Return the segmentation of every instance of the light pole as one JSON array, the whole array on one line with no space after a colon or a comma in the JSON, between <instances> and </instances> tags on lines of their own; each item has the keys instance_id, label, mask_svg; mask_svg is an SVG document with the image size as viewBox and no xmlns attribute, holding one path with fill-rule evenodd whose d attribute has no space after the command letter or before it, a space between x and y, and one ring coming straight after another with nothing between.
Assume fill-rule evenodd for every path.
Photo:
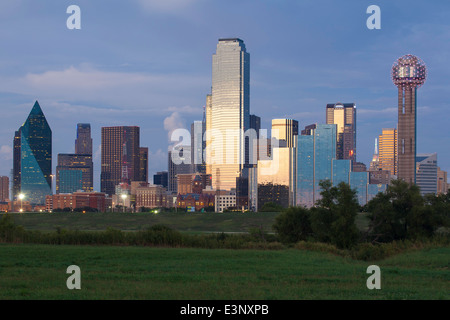
<instances>
[{"instance_id":1,"label":"light pole","mask_svg":"<svg viewBox=\"0 0 450 320\"><path fill-rule=\"evenodd\" d=\"M127 197L127 194L122 194L121 196L123 200L123 212L125 212L125 201Z\"/></svg>"},{"instance_id":2,"label":"light pole","mask_svg":"<svg viewBox=\"0 0 450 320\"><path fill-rule=\"evenodd\" d=\"M25 196L23 193L20 193L18 196L21 202L21 205L20 212L23 212L23 200Z\"/></svg>"}]
</instances>

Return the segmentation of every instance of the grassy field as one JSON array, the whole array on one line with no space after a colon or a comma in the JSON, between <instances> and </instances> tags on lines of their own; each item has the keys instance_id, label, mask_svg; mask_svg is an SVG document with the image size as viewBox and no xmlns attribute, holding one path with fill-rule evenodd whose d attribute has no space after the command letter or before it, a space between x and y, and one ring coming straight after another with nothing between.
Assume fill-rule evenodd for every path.
<instances>
[{"instance_id":1,"label":"grassy field","mask_svg":"<svg viewBox=\"0 0 450 320\"><path fill-rule=\"evenodd\" d=\"M240 299L399 299L449 299L450 280L449 265L450 248L437 248L405 253L376 263L381 269L381 290L369 290L366 286L368 262L356 261L324 253L293 249L272 251L248 250L219 250L163 248L26 245L0 244L0 299L142 299L171 300L186 299L190 300L217 299L231 300ZM66 268L73 263L81 268L81 290L68 290L66 286Z\"/></svg>"},{"instance_id":2,"label":"grassy field","mask_svg":"<svg viewBox=\"0 0 450 320\"><path fill-rule=\"evenodd\" d=\"M74 230L76 229L85 231L96 230L104 230L108 227L114 228L126 231L131 231L142 230L156 224L162 224L179 231L190 232L247 232L251 228L257 228L261 227L268 232L272 232L272 226L277 213L186 213L163 213L159 214L145 213L88 213L84 214L80 213L35 213L13 214L15 223L23 226L29 230L53 231L58 227Z\"/></svg>"},{"instance_id":3,"label":"grassy field","mask_svg":"<svg viewBox=\"0 0 450 320\"><path fill-rule=\"evenodd\" d=\"M12 214L16 224L23 226L29 230L53 231L58 227L73 230L82 230L86 231L95 230L104 230L108 227L112 227L118 229L126 231L131 231L142 230L150 226L157 224L162 224L179 231L195 233L202 232L247 232L252 228L262 228L266 232L273 232L272 226L278 213L267 213L262 213L163 213L159 214L143 213L88 213L84 214L78 213L34 213ZM356 220L357 226L362 229L366 227L368 222L365 215L361 213Z\"/></svg>"}]
</instances>

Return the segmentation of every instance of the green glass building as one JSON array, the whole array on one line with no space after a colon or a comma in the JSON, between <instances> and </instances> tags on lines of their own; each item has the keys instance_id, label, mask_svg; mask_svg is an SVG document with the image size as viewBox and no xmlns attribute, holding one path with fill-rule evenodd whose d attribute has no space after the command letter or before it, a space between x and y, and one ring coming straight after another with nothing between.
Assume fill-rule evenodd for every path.
<instances>
[{"instance_id":1,"label":"green glass building","mask_svg":"<svg viewBox=\"0 0 450 320\"><path fill-rule=\"evenodd\" d=\"M52 163L52 132L39 104L38 101L36 101L26 121L16 132L14 140L14 146L15 150L14 155L14 181L15 185L13 189L15 193L14 196L17 200L18 193L26 195L24 199L34 205L41 205L45 204L45 195L52 195L52 177L51 173Z\"/></svg>"}]
</instances>

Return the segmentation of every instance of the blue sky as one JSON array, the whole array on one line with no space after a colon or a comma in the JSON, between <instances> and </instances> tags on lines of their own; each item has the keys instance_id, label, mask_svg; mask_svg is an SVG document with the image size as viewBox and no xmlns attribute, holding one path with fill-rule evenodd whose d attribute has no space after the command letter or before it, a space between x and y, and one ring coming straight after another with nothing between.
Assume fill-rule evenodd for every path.
<instances>
[{"instance_id":1,"label":"blue sky","mask_svg":"<svg viewBox=\"0 0 450 320\"><path fill-rule=\"evenodd\" d=\"M167 169L168 131L178 127L188 127L193 120L201 120L203 107L211 86L211 61L219 37L238 37L243 39L251 58L251 85L250 112L261 117L263 128L269 128L271 119L286 117L298 120L301 128L312 123L324 123L326 103L353 102L357 104L357 159L369 165L374 147L374 140L384 128L397 126L397 91L390 78L390 68L398 57L410 53L421 57L428 66L428 79L418 94L418 153L438 153L438 164L443 170L450 171L449 93L450 59L450 3L446 1L426 1L302 0L193 0L65 1L1 0L0 5L0 89L0 175L9 175L12 167L12 144L14 133L26 119L35 100L39 101L53 132L53 166L56 166L57 153L73 153L77 122L91 123L94 141L95 189L99 189L100 163L100 132L102 126L136 125L141 127L141 145L149 147L150 155L149 173ZM366 9L371 3L381 7L381 30L368 30ZM73 3L81 8L81 30L67 30L67 7Z\"/></svg>"}]
</instances>

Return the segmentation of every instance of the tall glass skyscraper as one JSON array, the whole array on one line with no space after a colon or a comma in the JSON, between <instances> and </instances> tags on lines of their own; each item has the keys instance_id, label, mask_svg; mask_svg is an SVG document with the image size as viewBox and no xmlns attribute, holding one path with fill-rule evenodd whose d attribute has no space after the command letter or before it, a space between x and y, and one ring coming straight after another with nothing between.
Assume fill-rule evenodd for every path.
<instances>
[{"instance_id":1,"label":"tall glass skyscraper","mask_svg":"<svg viewBox=\"0 0 450 320\"><path fill-rule=\"evenodd\" d=\"M242 40L237 38L219 39L216 51L212 60L212 79L211 108L207 113L206 119L212 122L205 125L208 130L209 128L207 150L210 154L207 158L210 162L210 166L212 177L212 186L216 189L229 190L236 187L236 178L239 177L245 162L246 147L244 133L250 126L250 119L249 115L250 103L250 57Z\"/></svg>"},{"instance_id":2,"label":"tall glass skyscraper","mask_svg":"<svg viewBox=\"0 0 450 320\"><path fill-rule=\"evenodd\" d=\"M26 121L15 134L14 141L14 193L14 197L17 197L19 193L24 193L26 201L33 205L40 205L45 204L45 195L52 195L52 132L39 104L38 101L36 101Z\"/></svg>"},{"instance_id":3,"label":"tall glass skyscraper","mask_svg":"<svg viewBox=\"0 0 450 320\"><path fill-rule=\"evenodd\" d=\"M320 197L321 189L319 185L321 180L328 180L332 181L332 160L336 158L336 136L337 130L335 124L318 124L316 125L307 127L310 129L302 131L310 135L302 135L298 136L298 157L297 164L298 168L297 172L298 176L297 181L297 194L296 201L298 205L309 207L313 206Z\"/></svg>"}]
</instances>

